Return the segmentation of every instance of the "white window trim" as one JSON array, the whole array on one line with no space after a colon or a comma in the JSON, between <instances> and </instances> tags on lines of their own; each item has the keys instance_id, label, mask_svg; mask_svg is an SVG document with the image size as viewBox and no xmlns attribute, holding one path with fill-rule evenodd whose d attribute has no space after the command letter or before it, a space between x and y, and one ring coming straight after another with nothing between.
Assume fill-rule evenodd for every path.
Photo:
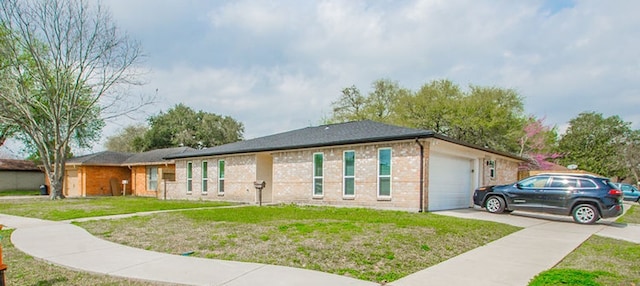
<instances>
[{"instance_id":1,"label":"white window trim","mask_svg":"<svg viewBox=\"0 0 640 286\"><path fill-rule=\"evenodd\" d=\"M376 194L378 199L381 200L389 200L392 198L393 190L393 177L392 179L393 171L393 153L392 148L388 147L384 147L386 148L380 148L378 149L376 161L377 165L377 183ZM389 174L390 175L380 175L380 152L383 150L388 150L390 151ZM381 196L380 193L380 178L382 178L383 177L388 177L389 179L389 195L387 196Z\"/></svg>"},{"instance_id":2,"label":"white window trim","mask_svg":"<svg viewBox=\"0 0 640 286\"><path fill-rule=\"evenodd\" d=\"M218 174L217 175L218 179L217 190L218 195L222 195L221 196L225 194L224 185L226 174L226 164L225 160L221 159L222 160L218 160L217 169ZM220 178L220 170L221 162L224 166L224 170L225 174L224 175L225 177ZM224 188L220 188L221 184L223 187Z\"/></svg>"},{"instance_id":3,"label":"white window trim","mask_svg":"<svg viewBox=\"0 0 640 286\"><path fill-rule=\"evenodd\" d=\"M208 180L208 162L205 160L201 162L201 177L202 181L201 188L201 193L203 194L207 194L208 192L209 187ZM204 165L206 164L207 166L206 171ZM206 184L206 188L205 190L205 186Z\"/></svg>"},{"instance_id":4,"label":"white window trim","mask_svg":"<svg viewBox=\"0 0 640 286\"><path fill-rule=\"evenodd\" d=\"M191 194L193 190L193 164L191 161L187 161L186 168L186 192L189 194ZM191 185L191 188L189 188L189 185Z\"/></svg>"},{"instance_id":5,"label":"white window trim","mask_svg":"<svg viewBox=\"0 0 640 286\"><path fill-rule=\"evenodd\" d=\"M356 174L356 167L355 169L356 161L356 154L355 150L345 150L343 153L343 173L342 171L343 177L343 198L353 199L356 195L356 186L355 182ZM345 156L347 152L352 152L354 156L354 172L352 176L348 176L345 174L346 168L346 163ZM347 185L346 181L348 178L352 178L354 182L354 185L353 194L346 194L346 189Z\"/></svg>"},{"instance_id":6,"label":"white window trim","mask_svg":"<svg viewBox=\"0 0 640 286\"><path fill-rule=\"evenodd\" d=\"M313 164L312 173L312 178L313 176L312 184L312 188L311 190L313 198L323 198L324 196L324 165L325 157L323 152L315 152L317 153L313 153L312 160L312 166ZM322 164L321 169L322 167L322 176L317 176L315 175L316 171L316 163L315 161L316 155L322 155ZM322 180L322 193L320 194L316 194L315 191L315 183L318 178Z\"/></svg>"},{"instance_id":7,"label":"white window trim","mask_svg":"<svg viewBox=\"0 0 640 286\"><path fill-rule=\"evenodd\" d=\"M159 168L156 166L147 166L146 169L147 176L146 181L146 189L149 190L158 191L159 182L158 181L158 172ZM150 187L152 179L151 181L152 174L154 169L155 169L155 179L156 187L155 189L151 188Z\"/></svg>"}]
</instances>

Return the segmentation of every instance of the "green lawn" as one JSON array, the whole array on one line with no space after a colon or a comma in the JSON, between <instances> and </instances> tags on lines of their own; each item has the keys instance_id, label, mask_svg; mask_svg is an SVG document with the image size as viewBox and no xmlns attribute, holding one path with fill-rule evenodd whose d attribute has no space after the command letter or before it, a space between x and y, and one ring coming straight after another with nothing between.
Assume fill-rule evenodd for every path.
<instances>
[{"instance_id":1,"label":"green lawn","mask_svg":"<svg viewBox=\"0 0 640 286\"><path fill-rule=\"evenodd\" d=\"M633 243L594 235L573 252L563 259L560 263L550 270L542 273L535 277L529 286L572 285L640 285L640 244Z\"/></svg>"},{"instance_id":2,"label":"green lawn","mask_svg":"<svg viewBox=\"0 0 640 286\"><path fill-rule=\"evenodd\" d=\"M123 244L145 249L177 254L186 253L199 257L258 262L305 268L345 275L377 282L392 281L514 232L520 228L495 223L461 219L426 213L415 213L348 208L280 206L274 207L255 207L194 209L204 207L214 207L224 205L219 203L192 201L161 201L154 198L122 197L99 197L57 201L25 199L5 201L0 200L0 212L54 220L59 220L156 210L189 208L193 210L165 213L114 220L105 220L77 223L97 236ZM529 285L640 285L640 245L602 237L593 236L551 270L538 275ZM1 231L5 262L13 270L6 273L9 285L153 285L71 271L36 260L14 249L8 239L10 231ZM633 206L618 223L640 223L639 206Z\"/></svg>"},{"instance_id":3,"label":"green lawn","mask_svg":"<svg viewBox=\"0 0 640 286\"><path fill-rule=\"evenodd\" d=\"M640 285L640 244L633 243L594 235L553 268L540 274L533 279L529 286L574 285ZM619 218L616 222L640 224L640 217L639 206L635 205L627 211L625 215Z\"/></svg>"},{"instance_id":4,"label":"green lawn","mask_svg":"<svg viewBox=\"0 0 640 286\"><path fill-rule=\"evenodd\" d=\"M163 201L155 198L135 197L131 196L127 197L116 196L116 197L69 198L61 200L37 200L29 199L7 200L0 200L0 212L11 215L24 216L57 221L88 217L92 217L160 210L187 209L194 208L228 206L233 204L222 202L171 200Z\"/></svg>"},{"instance_id":5,"label":"green lawn","mask_svg":"<svg viewBox=\"0 0 640 286\"><path fill-rule=\"evenodd\" d=\"M633 204L631 208L627 210L624 216L622 216L616 220L616 222L623 223L625 223L640 224L640 204L635 203L637 204Z\"/></svg>"},{"instance_id":6,"label":"green lawn","mask_svg":"<svg viewBox=\"0 0 640 286\"><path fill-rule=\"evenodd\" d=\"M175 254L188 253L198 257L253 262L289 266L339 274L376 282L393 281L519 230L519 228L496 223L462 219L426 213L414 213L394 211L384 211L358 208L304 207L287 205L283 206L200 210L166 213L107 221L103 220L77 223L94 235L119 243L139 248Z\"/></svg>"},{"instance_id":7,"label":"green lawn","mask_svg":"<svg viewBox=\"0 0 640 286\"><path fill-rule=\"evenodd\" d=\"M4 190L0 191L0 196L40 196L40 191L38 190Z\"/></svg>"}]
</instances>

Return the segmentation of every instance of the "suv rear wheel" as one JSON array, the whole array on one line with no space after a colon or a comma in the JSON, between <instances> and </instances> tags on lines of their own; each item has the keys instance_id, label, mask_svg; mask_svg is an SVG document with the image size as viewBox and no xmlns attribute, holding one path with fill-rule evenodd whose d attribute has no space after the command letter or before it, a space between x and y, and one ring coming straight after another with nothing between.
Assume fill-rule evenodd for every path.
<instances>
[{"instance_id":1,"label":"suv rear wheel","mask_svg":"<svg viewBox=\"0 0 640 286\"><path fill-rule=\"evenodd\" d=\"M485 205L486 210L491 213L503 213L505 209L505 202L503 198L499 196L493 196L489 197L486 202Z\"/></svg>"},{"instance_id":2,"label":"suv rear wheel","mask_svg":"<svg viewBox=\"0 0 640 286\"><path fill-rule=\"evenodd\" d=\"M575 222L583 224L592 224L599 220L599 214L597 209L593 205L587 204L582 204L575 207L572 212L573 217Z\"/></svg>"}]
</instances>

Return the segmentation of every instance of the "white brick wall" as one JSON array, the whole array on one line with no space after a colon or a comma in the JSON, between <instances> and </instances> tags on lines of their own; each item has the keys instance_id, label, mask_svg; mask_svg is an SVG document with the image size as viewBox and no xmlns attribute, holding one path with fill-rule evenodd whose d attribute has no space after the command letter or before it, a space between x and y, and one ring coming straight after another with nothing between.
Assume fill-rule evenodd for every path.
<instances>
[{"instance_id":1,"label":"white brick wall","mask_svg":"<svg viewBox=\"0 0 640 286\"><path fill-rule=\"evenodd\" d=\"M398 142L354 145L312 149L271 152L273 160L272 179L266 182L271 185L273 203L291 203L325 205L372 207L390 209L399 209L415 211L419 209L420 187L420 147L412 140ZM169 183L167 197L171 199L190 199L219 200L250 203L257 203L256 193L253 183L256 179L256 154L213 157L176 160L176 182ZM378 152L379 148L392 148L392 198L378 198ZM483 168L482 185L488 182L493 183L511 182L517 180L517 162L498 158L496 162L497 177L494 181L488 178L488 168ZM355 197L343 197L343 151L355 151ZM313 153L324 153L324 194L320 197L313 197ZM209 193L204 196L201 192L201 160L208 160ZM219 195L217 190L218 178L218 163L220 159L225 160L225 192L223 196ZM186 165L188 161L193 163L193 191L190 195L186 193ZM429 141L424 141L425 151L424 184L428 185L428 167ZM427 193L423 198L427 206Z\"/></svg>"}]
</instances>

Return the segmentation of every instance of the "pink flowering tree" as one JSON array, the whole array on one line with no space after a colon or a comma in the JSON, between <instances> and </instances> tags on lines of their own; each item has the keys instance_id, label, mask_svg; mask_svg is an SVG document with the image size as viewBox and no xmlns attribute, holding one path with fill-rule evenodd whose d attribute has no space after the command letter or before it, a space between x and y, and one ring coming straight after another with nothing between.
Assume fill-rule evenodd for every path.
<instances>
[{"instance_id":1,"label":"pink flowering tree","mask_svg":"<svg viewBox=\"0 0 640 286\"><path fill-rule=\"evenodd\" d=\"M527 121L528 122L524 127L524 134L519 140L520 151L519 154L522 157L529 158L530 162L521 167L528 169L532 169L549 170L554 164L548 161L562 156L557 153L553 153L552 150L557 141L557 132L555 126L551 127L544 124L545 117L537 119L533 116L530 116Z\"/></svg>"}]
</instances>

